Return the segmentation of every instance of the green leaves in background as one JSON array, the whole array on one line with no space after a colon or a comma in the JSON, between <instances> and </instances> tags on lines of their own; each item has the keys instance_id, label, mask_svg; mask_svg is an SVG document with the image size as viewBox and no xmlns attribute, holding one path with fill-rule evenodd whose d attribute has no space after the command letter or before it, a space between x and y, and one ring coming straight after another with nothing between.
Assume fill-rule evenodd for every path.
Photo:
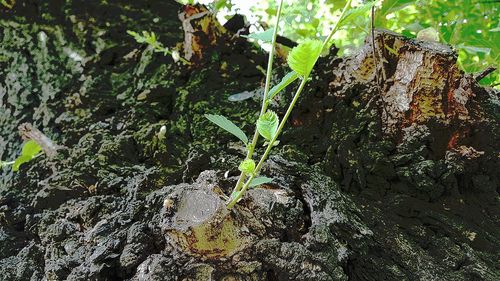
<instances>
[{"instance_id":1,"label":"green leaves in background","mask_svg":"<svg viewBox=\"0 0 500 281\"><path fill-rule=\"evenodd\" d=\"M276 95L290 84L296 80L299 76L298 75L295 71L291 71L283 77L281 81L270 90L268 94L268 98L269 100L273 99Z\"/></svg>"},{"instance_id":2,"label":"green leaves in background","mask_svg":"<svg viewBox=\"0 0 500 281\"><path fill-rule=\"evenodd\" d=\"M25 143L22 149L21 155L15 160L12 168L14 172L18 171L21 165L31 160L37 156L41 151L42 150L40 146L34 141L33 140L29 140L29 141Z\"/></svg>"},{"instance_id":3,"label":"green leaves in background","mask_svg":"<svg viewBox=\"0 0 500 281\"><path fill-rule=\"evenodd\" d=\"M301 76L307 76L311 71L320 55L322 50L322 46L323 42L316 40L307 40L292 49L288 56L287 60L289 67Z\"/></svg>"},{"instance_id":4,"label":"green leaves in background","mask_svg":"<svg viewBox=\"0 0 500 281\"><path fill-rule=\"evenodd\" d=\"M248 138L244 132L237 126L232 122L225 117L220 115L204 114L207 119L221 128L232 134L246 144L248 143Z\"/></svg>"},{"instance_id":5,"label":"green leaves in background","mask_svg":"<svg viewBox=\"0 0 500 281\"><path fill-rule=\"evenodd\" d=\"M339 24L337 25L341 26L347 24L348 24L353 21L356 17L366 17L366 16L370 10L375 4L374 2L369 2L367 3L362 5L354 8L349 9L342 18L339 19Z\"/></svg>"},{"instance_id":6,"label":"green leaves in background","mask_svg":"<svg viewBox=\"0 0 500 281\"><path fill-rule=\"evenodd\" d=\"M272 111L267 111L266 113L261 116L260 117L257 121L257 129L260 135L269 141L274 137L277 131L279 124L279 119L276 113Z\"/></svg>"},{"instance_id":7,"label":"green leaves in background","mask_svg":"<svg viewBox=\"0 0 500 281\"><path fill-rule=\"evenodd\" d=\"M440 42L454 46L458 52L458 61L463 70L468 73L480 72L490 66L500 67L500 16L500 6L498 1L480 0L475 1L467 0L446 1L442 0L381 0L377 1L355 1L368 3L351 9L342 21L342 28L332 40L336 46L340 48L340 55L353 53L363 44L366 36L370 34L370 6L375 2L375 27L394 31L414 39L418 32L429 27L436 29L440 38ZM300 41L309 38L318 38L327 34L329 29L338 19L338 15L347 0L311 0L309 1L296 1L291 5L287 5L283 12L286 23L281 29L280 33L294 41ZM263 22L274 22L275 15L276 0L256 0L253 5L253 15ZM484 85L495 85L500 89L500 71L497 70L480 81ZM318 18L323 19L319 23Z\"/></svg>"},{"instance_id":8,"label":"green leaves in background","mask_svg":"<svg viewBox=\"0 0 500 281\"><path fill-rule=\"evenodd\" d=\"M414 0L384 0L378 12L382 16L386 16L390 14L398 11L412 4L413 4Z\"/></svg>"}]
</instances>

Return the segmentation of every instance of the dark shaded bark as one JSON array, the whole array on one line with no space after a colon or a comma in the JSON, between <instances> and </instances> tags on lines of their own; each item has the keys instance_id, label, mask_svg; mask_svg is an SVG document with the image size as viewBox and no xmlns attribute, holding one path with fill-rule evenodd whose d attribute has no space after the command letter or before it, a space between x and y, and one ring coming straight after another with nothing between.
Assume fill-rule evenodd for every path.
<instances>
[{"instance_id":1,"label":"dark shaded bark","mask_svg":"<svg viewBox=\"0 0 500 281\"><path fill-rule=\"evenodd\" d=\"M436 43L412 40L386 31L375 32L375 59L371 39L354 55L340 59L333 54L321 59L274 153L263 169L263 174L274 179L272 183L250 191L232 212L224 209L222 197L233 187L244 148L203 118L204 113L224 114L250 132L258 112L266 55L217 23L203 7L181 7L173 1L65 1L20 1L0 19L0 153L1 159L13 159L21 146L17 126L28 121L61 146L54 158L40 157L22 166L17 174L3 168L0 184L0 280L247 280L500 280L500 238L498 194L499 190L499 92L479 86L473 76L462 73L456 65L456 55L449 47ZM187 67L134 42L125 30L154 31L165 46L178 46L193 63ZM280 114L291 97L287 91L272 106ZM228 97L245 91L258 94L237 103ZM156 135L162 125L168 129L164 139ZM279 65L276 72L282 74L286 67Z\"/></svg>"}]
</instances>

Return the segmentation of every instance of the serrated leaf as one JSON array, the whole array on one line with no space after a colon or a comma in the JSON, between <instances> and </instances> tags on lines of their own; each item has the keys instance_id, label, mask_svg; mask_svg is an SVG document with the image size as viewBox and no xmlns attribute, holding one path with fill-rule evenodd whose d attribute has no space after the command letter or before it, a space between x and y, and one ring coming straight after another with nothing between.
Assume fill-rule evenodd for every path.
<instances>
[{"instance_id":1,"label":"serrated leaf","mask_svg":"<svg viewBox=\"0 0 500 281\"><path fill-rule=\"evenodd\" d=\"M251 39L260 40L266 42L272 42L274 27L263 32L256 33L252 33L248 35L243 35L241 36L247 38Z\"/></svg>"},{"instance_id":2,"label":"serrated leaf","mask_svg":"<svg viewBox=\"0 0 500 281\"><path fill-rule=\"evenodd\" d=\"M272 178L264 177L258 177L256 178L255 178L250 182L249 187L255 187L259 185L268 183L272 182L273 179Z\"/></svg>"},{"instance_id":3,"label":"serrated leaf","mask_svg":"<svg viewBox=\"0 0 500 281\"><path fill-rule=\"evenodd\" d=\"M280 82L272 88L271 89L268 94L269 99L273 99L276 95L290 84L296 80L299 76L295 71L292 71L284 76Z\"/></svg>"},{"instance_id":4,"label":"serrated leaf","mask_svg":"<svg viewBox=\"0 0 500 281\"><path fill-rule=\"evenodd\" d=\"M37 154L42 150L40 146L35 141L31 140L29 140L29 141L25 143L22 149L21 155L25 156L29 156L33 157Z\"/></svg>"},{"instance_id":5,"label":"serrated leaf","mask_svg":"<svg viewBox=\"0 0 500 281\"><path fill-rule=\"evenodd\" d=\"M221 128L232 134L246 144L248 143L248 138L244 132L237 126L232 122L225 117L220 115L204 114L207 119Z\"/></svg>"},{"instance_id":6,"label":"serrated leaf","mask_svg":"<svg viewBox=\"0 0 500 281\"><path fill-rule=\"evenodd\" d=\"M322 50L322 42L318 40L308 40L304 42L293 48L291 52L289 53L287 61L291 69L301 76L305 76L309 74L314 66L316 62L319 57Z\"/></svg>"},{"instance_id":7,"label":"serrated leaf","mask_svg":"<svg viewBox=\"0 0 500 281\"><path fill-rule=\"evenodd\" d=\"M239 166L238 169L242 172L249 174L253 173L255 169L256 165L255 162L251 159L247 159L243 161L242 161Z\"/></svg>"},{"instance_id":8,"label":"serrated leaf","mask_svg":"<svg viewBox=\"0 0 500 281\"><path fill-rule=\"evenodd\" d=\"M257 130L262 137L269 141L274 137L277 131L279 124L279 119L276 113L272 111L267 111L267 112L258 118L257 123Z\"/></svg>"}]
</instances>

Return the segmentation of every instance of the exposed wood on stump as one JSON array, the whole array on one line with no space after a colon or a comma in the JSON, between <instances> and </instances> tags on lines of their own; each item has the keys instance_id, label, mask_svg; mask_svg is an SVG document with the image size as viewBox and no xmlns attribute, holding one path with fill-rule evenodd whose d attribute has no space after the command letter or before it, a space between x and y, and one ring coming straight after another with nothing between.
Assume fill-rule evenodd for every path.
<instances>
[{"instance_id":1,"label":"exposed wood on stump","mask_svg":"<svg viewBox=\"0 0 500 281\"><path fill-rule=\"evenodd\" d=\"M375 42L376 58L383 69L376 70L386 79L382 81L381 93L376 93L379 104L384 133L400 143L407 128L423 124L430 125L431 133L442 143L435 143L434 149L436 154L444 155L445 150L456 148L461 139L466 138L469 131L486 120L479 101L486 98L487 94L482 90L472 75L465 74L461 71L456 63L457 58L455 52L449 47L439 43L409 39L391 32L378 30L375 33ZM375 64L373 60L371 40L367 39L367 43L358 54L351 58L346 60L344 73L347 77L336 76L337 80L330 83L333 88L339 88L344 83L352 81L368 83L375 83Z\"/></svg>"},{"instance_id":2,"label":"exposed wood on stump","mask_svg":"<svg viewBox=\"0 0 500 281\"><path fill-rule=\"evenodd\" d=\"M54 144L50 138L49 138L39 130L29 123L23 123L18 127L21 137L25 140L32 140L36 142L41 147L43 151L49 158L54 158L57 154L57 145Z\"/></svg>"}]
</instances>

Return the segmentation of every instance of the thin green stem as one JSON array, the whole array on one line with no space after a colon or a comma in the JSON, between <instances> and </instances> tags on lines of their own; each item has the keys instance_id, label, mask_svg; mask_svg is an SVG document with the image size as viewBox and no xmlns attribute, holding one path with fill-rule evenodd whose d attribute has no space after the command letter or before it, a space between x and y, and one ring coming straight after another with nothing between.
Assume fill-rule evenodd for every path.
<instances>
[{"instance_id":1,"label":"thin green stem","mask_svg":"<svg viewBox=\"0 0 500 281\"><path fill-rule=\"evenodd\" d=\"M228 208L232 208L246 191L248 189L251 182L259 172L268 156L284 126L296 103L307 82L307 77L303 78L295 94L293 99L288 108L284 116L282 121L281 121L276 133L269 143L264 153L256 167L254 171L250 176L246 183L242 187L234 198L230 198L230 201L227 206Z\"/></svg>"},{"instance_id":2,"label":"thin green stem","mask_svg":"<svg viewBox=\"0 0 500 281\"><path fill-rule=\"evenodd\" d=\"M16 162L14 161L4 162L0 161L0 167L3 166L12 165Z\"/></svg>"},{"instance_id":3,"label":"thin green stem","mask_svg":"<svg viewBox=\"0 0 500 281\"><path fill-rule=\"evenodd\" d=\"M270 88L275 49L278 30L278 25L280 20L283 4L283 0L281 0L278 8L276 21L276 25L273 32L272 39L271 48L269 53L267 69L265 85L264 92L261 109L259 117L265 113L267 109L268 103L267 99ZM254 133L253 138L251 143L248 147L246 158L252 160L255 147L257 143L259 136L257 128ZM242 172L234 189L233 193L240 190L247 175L247 174Z\"/></svg>"},{"instance_id":4,"label":"thin green stem","mask_svg":"<svg viewBox=\"0 0 500 281\"><path fill-rule=\"evenodd\" d=\"M281 122L280 123L276 133L267 146L266 150L262 157L261 158L255 169L255 171L259 172L268 155L270 151L273 147L285 124L295 105L300 95L304 88L307 83L307 77L305 77L301 82L295 94L293 99L290 104Z\"/></svg>"},{"instance_id":5,"label":"thin green stem","mask_svg":"<svg viewBox=\"0 0 500 281\"><path fill-rule=\"evenodd\" d=\"M180 56L179 58L183 63L187 65L191 65L191 62L190 62L186 59L184 57Z\"/></svg>"},{"instance_id":6,"label":"thin green stem","mask_svg":"<svg viewBox=\"0 0 500 281\"><path fill-rule=\"evenodd\" d=\"M230 209L235 205L244 194L249 187L251 182L260 171L269 154L288 119L296 103L308 80L310 73L304 76L284 116L279 125L277 131L274 136L270 141L265 151L256 167L242 188L235 188L236 194L234 191L227 204L227 208ZM352 0L348 0L341 13L339 20L335 24L332 30L328 36L323 43L322 48L323 52L327 47L329 42L334 34L340 26L339 24L342 20L346 12L349 8ZM246 174L238 180L238 184L242 184L245 179ZM263 107L264 109L264 103L267 108L267 95L264 95ZM256 132L257 136L258 134L257 130Z\"/></svg>"}]
</instances>

